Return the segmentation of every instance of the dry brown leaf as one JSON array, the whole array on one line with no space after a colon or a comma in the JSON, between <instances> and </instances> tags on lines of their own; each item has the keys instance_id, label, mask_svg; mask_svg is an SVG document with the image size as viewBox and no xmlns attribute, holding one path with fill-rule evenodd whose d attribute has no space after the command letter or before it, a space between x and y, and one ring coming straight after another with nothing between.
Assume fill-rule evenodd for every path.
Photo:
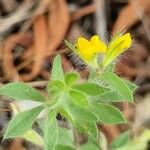
<instances>
[{"instance_id":1,"label":"dry brown leaf","mask_svg":"<svg viewBox=\"0 0 150 150\"><path fill-rule=\"evenodd\" d=\"M150 10L150 0L132 0L130 3L121 10L117 19L114 25L113 29L113 33L115 33L123 30L123 29L127 30L135 24L135 23L143 18L144 14Z\"/></svg>"},{"instance_id":2,"label":"dry brown leaf","mask_svg":"<svg viewBox=\"0 0 150 150\"><path fill-rule=\"evenodd\" d=\"M49 47L47 53L48 56L53 55L55 51L62 42L67 32L69 26L70 20L69 11L68 13L68 8L67 4L65 0L56 0L51 2L50 8L51 12L50 10L48 17L49 33Z\"/></svg>"},{"instance_id":3,"label":"dry brown leaf","mask_svg":"<svg viewBox=\"0 0 150 150\"><path fill-rule=\"evenodd\" d=\"M2 68L5 76L3 77L7 80L11 80L18 79L19 76L17 71L14 65L13 60L13 54L12 52L14 47L18 44L27 45L28 40L30 37L30 35L28 34L15 34L17 35L13 35L8 38L4 41L3 47L3 51L2 56L3 54L2 61Z\"/></svg>"},{"instance_id":4,"label":"dry brown leaf","mask_svg":"<svg viewBox=\"0 0 150 150\"><path fill-rule=\"evenodd\" d=\"M75 21L86 15L93 13L97 10L96 9L95 3L91 3L93 4L90 4L81 8L80 9L75 11L71 13L71 21Z\"/></svg>"},{"instance_id":5,"label":"dry brown leaf","mask_svg":"<svg viewBox=\"0 0 150 150\"><path fill-rule=\"evenodd\" d=\"M149 65L144 65L140 67L136 68L134 68L125 64L120 63L120 64L117 65L117 72L121 72L123 75L129 77L127 78L132 78L136 76L143 77L149 77L150 75L150 69Z\"/></svg>"},{"instance_id":6,"label":"dry brown leaf","mask_svg":"<svg viewBox=\"0 0 150 150\"><path fill-rule=\"evenodd\" d=\"M109 142L110 142L118 136L120 132L119 128L115 125L104 125L101 129L105 134Z\"/></svg>"},{"instance_id":7,"label":"dry brown leaf","mask_svg":"<svg viewBox=\"0 0 150 150\"><path fill-rule=\"evenodd\" d=\"M22 141L23 143L22 139L17 138L17 139L14 140L8 150L26 150L23 146Z\"/></svg>"},{"instance_id":8,"label":"dry brown leaf","mask_svg":"<svg viewBox=\"0 0 150 150\"><path fill-rule=\"evenodd\" d=\"M33 62L37 61L35 64L36 65L31 66L32 71L31 73L27 75L21 76L21 80L26 81L32 80L40 72L43 77L45 78L49 77L47 76L48 72L43 70L41 65L45 58L49 56L53 56L56 52L57 47L61 44L68 29L70 21L67 3L66 2L65 0L55 0L57 1L52 1L50 4L50 9L51 11L49 12L48 21L49 28L46 27L44 33L43 32L38 26L36 30L40 30L36 36L38 42L36 43L39 44L40 49L38 48L36 52L37 56L38 57L34 56L34 60ZM26 60L27 64L31 63L31 58L33 54L33 50L27 50L25 54L21 57L24 59L30 59L30 61ZM46 44L44 45L49 47L42 47L43 43L41 40L41 34L43 34L43 37L47 32L48 34L47 29L49 30L49 38L47 34L47 38L45 36L45 41L46 39L48 40L47 46ZM64 66L67 70L72 67L70 62L66 60ZM43 50L41 49L43 49L47 50L46 54L44 56ZM37 23L38 22L35 22L35 26Z\"/></svg>"},{"instance_id":9,"label":"dry brown leaf","mask_svg":"<svg viewBox=\"0 0 150 150\"><path fill-rule=\"evenodd\" d=\"M40 15L42 16L38 16L35 20L34 24L33 25L33 31L34 33L33 38L34 46L33 44L33 49L30 49L31 52L32 50L34 54L33 57L33 64L31 72L25 75L23 75L21 76L21 80L26 81L32 80L34 77L38 75L41 70L45 57L47 48L48 48L48 36L46 20L44 15Z\"/></svg>"},{"instance_id":10,"label":"dry brown leaf","mask_svg":"<svg viewBox=\"0 0 150 150\"><path fill-rule=\"evenodd\" d=\"M73 70L74 67L73 66L70 61L63 56L62 57L62 65L65 72L72 70Z\"/></svg>"}]
</instances>

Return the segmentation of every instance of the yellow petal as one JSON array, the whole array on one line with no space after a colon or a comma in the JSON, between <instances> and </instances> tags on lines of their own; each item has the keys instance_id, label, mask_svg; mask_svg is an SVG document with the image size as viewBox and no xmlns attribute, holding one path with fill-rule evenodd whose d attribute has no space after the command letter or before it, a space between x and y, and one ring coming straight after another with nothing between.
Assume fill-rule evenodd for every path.
<instances>
[{"instance_id":1,"label":"yellow petal","mask_svg":"<svg viewBox=\"0 0 150 150\"><path fill-rule=\"evenodd\" d=\"M93 53L90 42L86 39L82 37L80 37L77 42L76 47L77 45L77 51L81 58L85 60L90 60L92 57Z\"/></svg>"},{"instance_id":2,"label":"yellow petal","mask_svg":"<svg viewBox=\"0 0 150 150\"><path fill-rule=\"evenodd\" d=\"M76 51L80 57L82 59L87 63L92 66L96 68L98 66L97 61L97 54L105 52L107 48L104 42L101 41L97 35L93 36L90 40L89 42L87 39L86 39L82 37L78 38L76 46Z\"/></svg>"},{"instance_id":3,"label":"yellow petal","mask_svg":"<svg viewBox=\"0 0 150 150\"><path fill-rule=\"evenodd\" d=\"M129 33L128 33L124 35L123 34L122 39L123 42L120 47L123 51L123 49L127 49L131 46L132 42L131 37Z\"/></svg>"},{"instance_id":4,"label":"yellow petal","mask_svg":"<svg viewBox=\"0 0 150 150\"><path fill-rule=\"evenodd\" d=\"M86 39L82 37L79 37L77 41L77 45L76 45L78 49L82 51L87 49L90 45L90 42Z\"/></svg>"},{"instance_id":5,"label":"yellow petal","mask_svg":"<svg viewBox=\"0 0 150 150\"><path fill-rule=\"evenodd\" d=\"M91 43L94 45L99 45L100 40L98 36L96 35L95 35L91 37L90 42Z\"/></svg>"},{"instance_id":6,"label":"yellow petal","mask_svg":"<svg viewBox=\"0 0 150 150\"><path fill-rule=\"evenodd\" d=\"M108 52L109 54L109 51L116 51L114 50L118 51L119 54L123 52L123 51L127 49L131 46L132 42L130 33L126 33L125 35L117 37L110 43Z\"/></svg>"},{"instance_id":7,"label":"yellow petal","mask_svg":"<svg viewBox=\"0 0 150 150\"><path fill-rule=\"evenodd\" d=\"M94 54L92 50L92 48L90 45L89 47L83 50L78 51L78 53L83 60L84 58L85 62L86 60L89 61L91 60Z\"/></svg>"},{"instance_id":8,"label":"yellow petal","mask_svg":"<svg viewBox=\"0 0 150 150\"><path fill-rule=\"evenodd\" d=\"M99 39L100 38L96 35L92 36L92 38L90 40L91 45L92 44L94 49L92 49L96 52L106 52L107 48L105 43Z\"/></svg>"},{"instance_id":9,"label":"yellow petal","mask_svg":"<svg viewBox=\"0 0 150 150\"><path fill-rule=\"evenodd\" d=\"M105 67L113 60L122 53L130 47L132 43L132 39L131 38L130 33L126 33L125 35L121 36L117 36L110 44L108 48L108 52L107 50L106 55L103 61L103 66Z\"/></svg>"}]
</instances>

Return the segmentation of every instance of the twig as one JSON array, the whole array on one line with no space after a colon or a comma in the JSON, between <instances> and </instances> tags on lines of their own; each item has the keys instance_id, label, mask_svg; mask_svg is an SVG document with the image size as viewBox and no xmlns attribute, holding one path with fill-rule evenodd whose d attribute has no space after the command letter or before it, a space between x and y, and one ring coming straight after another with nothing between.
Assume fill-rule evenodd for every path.
<instances>
[{"instance_id":1,"label":"twig","mask_svg":"<svg viewBox=\"0 0 150 150\"><path fill-rule=\"evenodd\" d=\"M93 13L96 11L96 7L94 3L93 3L91 4L90 4L81 8L80 9L75 11L71 13L71 22L75 21L86 15Z\"/></svg>"},{"instance_id":2,"label":"twig","mask_svg":"<svg viewBox=\"0 0 150 150\"><path fill-rule=\"evenodd\" d=\"M29 1L30 0L26 1L21 5L20 6L17 10L8 17L6 18L1 18L0 21L0 36L8 30L15 24L24 20L29 17L29 10L32 6L33 2L29 2Z\"/></svg>"},{"instance_id":3,"label":"twig","mask_svg":"<svg viewBox=\"0 0 150 150\"><path fill-rule=\"evenodd\" d=\"M94 0L96 7L96 14L95 12L96 20L96 33L100 36L102 40L106 40L106 33L107 25L106 16L105 12L106 14L105 5L105 0Z\"/></svg>"},{"instance_id":4,"label":"twig","mask_svg":"<svg viewBox=\"0 0 150 150\"><path fill-rule=\"evenodd\" d=\"M0 108L0 113L3 112L11 112L11 110L9 109L4 109Z\"/></svg>"},{"instance_id":5,"label":"twig","mask_svg":"<svg viewBox=\"0 0 150 150\"><path fill-rule=\"evenodd\" d=\"M32 82L27 82L27 84L33 87L45 87L48 83L48 81L34 81Z\"/></svg>"},{"instance_id":6,"label":"twig","mask_svg":"<svg viewBox=\"0 0 150 150\"><path fill-rule=\"evenodd\" d=\"M27 59L21 63L16 67L17 71L20 71L21 70L31 63L33 63L31 62L35 59L34 58L31 54L30 58L29 56L28 59ZM66 53L70 51L68 48L63 48L65 49L61 49L56 52L55 52L52 54L50 56L53 56L57 54L58 52L58 54L62 54ZM47 54L49 56L49 53L47 53L45 57L47 57Z\"/></svg>"},{"instance_id":7,"label":"twig","mask_svg":"<svg viewBox=\"0 0 150 150\"><path fill-rule=\"evenodd\" d=\"M15 0L1 0L1 2L5 10L5 11L9 12L13 10L15 8L16 4Z\"/></svg>"}]
</instances>

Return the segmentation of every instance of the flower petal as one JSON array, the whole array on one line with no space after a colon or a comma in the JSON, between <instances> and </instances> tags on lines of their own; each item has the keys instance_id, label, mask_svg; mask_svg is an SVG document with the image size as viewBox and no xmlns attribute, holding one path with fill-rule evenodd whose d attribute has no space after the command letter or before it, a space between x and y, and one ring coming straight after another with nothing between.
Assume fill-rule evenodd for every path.
<instances>
[{"instance_id":1,"label":"flower petal","mask_svg":"<svg viewBox=\"0 0 150 150\"><path fill-rule=\"evenodd\" d=\"M92 47L89 41L86 39L82 37L80 37L77 42L76 47L77 45L77 52L82 59L86 60L90 60L91 59L93 54Z\"/></svg>"},{"instance_id":2,"label":"flower petal","mask_svg":"<svg viewBox=\"0 0 150 150\"><path fill-rule=\"evenodd\" d=\"M117 36L110 44L108 48L108 52L107 50L105 57L103 61L103 67L105 67L113 60L122 53L130 47L132 43L132 39L131 38L130 33L126 33L125 35L121 36Z\"/></svg>"},{"instance_id":3,"label":"flower petal","mask_svg":"<svg viewBox=\"0 0 150 150\"><path fill-rule=\"evenodd\" d=\"M92 38L90 40L91 45L92 44L94 49L92 49L96 52L106 52L107 48L105 43L99 39L100 38L96 35L92 36Z\"/></svg>"},{"instance_id":4,"label":"flower petal","mask_svg":"<svg viewBox=\"0 0 150 150\"><path fill-rule=\"evenodd\" d=\"M114 51L115 49L119 50L120 53L127 49L131 46L132 42L130 33L127 33L122 36L119 36L117 37L110 43L108 53L110 53L110 51Z\"/></svg>"},{"instance_id":5,"label":"flower petal","mask_svg":"<svg viewBox=\"0 0 150 150\"><path fill-rule=\"evenodd\" d=\"M86 50L89 46L90 48L90 42L86 39L82 37L79 37L77 41L77 45L76 45L79 50L82 51Z\"/></svg>"}]
</instances>

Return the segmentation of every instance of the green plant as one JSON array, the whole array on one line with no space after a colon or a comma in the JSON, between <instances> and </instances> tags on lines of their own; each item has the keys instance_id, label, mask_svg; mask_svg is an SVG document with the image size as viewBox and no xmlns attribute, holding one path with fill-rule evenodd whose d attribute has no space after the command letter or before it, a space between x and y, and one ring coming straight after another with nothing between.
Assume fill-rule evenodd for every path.
<instances>
[{"instance_id":1,"label":"green plant","mask_svg":"<svg viewBox=\"0 0 150 150\"><path fill-rule=\"evenodd\" d=\"M144 150L149 149L150 132L150 130L148 129L144 129L140 135L136 136L135 136L131 139L129 135L129 132L127 131L123 133L120 134L117 138L112 141L111 145L110 145L112 150L128 150L126 149L131 150Z\"/></svg>"},{"instance_id":2,"label":"green plant","mask_svg":"<svg viewBox=\"0 0 150 150\"><path fill-rule=\"evenodd\" d=\"M6 85L0 89L0 94L11 98L19 101L24 100L29 100L39 102L39 106L23 112L18 113L17 115L13 117L8 126L5 134L4 139L8 138L21 137L25 138L29 140L33 132L32 126L35 121L40 113L44 110L46 111L46 115L44 118L44 130L43 128L44 136L43 138L45 150L71 150L75 149L84 150L84 149L89 150L94 149L92 150L100 149L100 135L97 127L97 123L108 124L116 124L125 123L126 121L121 111L117 108L112 105L113 102L119 102L124 101L133 102L133 96L132 94L136 87L135 85L128 81L121 78L114 74L112 61L118 54L113 54L111 47L108 46L108 51L110 47L111 53L107 52L106 54L107 58L103 59L108 63L101 62L103 63L101 65L97 58L98 52L90 54L90 59L84 61L89 65L90 74L88 79L81 79L80 75L75 71L64 73L62 68L61 59L60 55L57 55L54 60L51 75L47 88L48 96L46 97L43 96L37 91L33 88L23 83L18 82L12 83ZM76 131L80 133L84 133L88 135L88 142L84 145L80 146L78 142L76 142L75 137ZM58 114L64 119L68 126L68 129L63 127L59 125L59 121L57 118ZM116 43L120 46L123 52L123 46L121 47L121 44L126 42L120 40L120 34L118 38L120 41ZM71 49L75 50L77 48L66 41L66 43ZM113 40L111 44L114 48ZM91 67L94 62L94 67ZM122 40L126 40L124 37ZM85 56L83 60L87 58ZM42 140L39 138L39 142ZM34 133L37 138L38 136ZM116 49L118 49L116 44ZM119 54L121 53L119 50Z\"/></svg>"}]
</instances>

